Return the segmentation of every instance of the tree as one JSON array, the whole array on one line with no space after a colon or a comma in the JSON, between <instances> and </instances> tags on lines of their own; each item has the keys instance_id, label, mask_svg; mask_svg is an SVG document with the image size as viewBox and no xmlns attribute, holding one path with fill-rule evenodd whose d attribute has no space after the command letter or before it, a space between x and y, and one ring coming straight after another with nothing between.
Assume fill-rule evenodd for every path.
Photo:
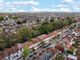
<instances>
[{"instance_id":1,"label":"tree","mask_svg":"<svg viewBox=\"0 0 80 60\"><path fill-rule=\"evenodd\" d=\"M71 48L66 51L70 54L73 54L75 48L73 47L71 47Z\"/></svg>"},{"instance_id":2,"label":"tree","mask_svg":"<svg viewBox=\"0 0 80 60\"><path fill-rule=\"evenodd\" d=\"M58 54L55 59L56 60L64 60L65 59L63 54Z\"/></svg>"},{"instance_id":3,"label":"tree","mask_svg":"<svg viewBox=\"0 0 80 60\"><path fill-rule=\"evenodd\" d=\"M46 25L50 22L46 21L45 21L41 24L44 25Z\"/></svg>"},{"instance_id":4,"label":"tree","mask_svg":"<svg viewBox=\"0 0 80 60\"><path fill-rule=\"evenodd\" d=\"M42 47L45 45L45 41L41 41L40 44Z\"/></svg>"},{"instance_id":5,"label":"tree","mask_svg":"<svg viewBox=\"0 0 80 60\"><path fill-rule=\"evenodd\" d=\"M38 31L42 34L47 34L48 33L48 29L46 27L48 26L46 25L42 26L39 26Z\"/></svg>"},{"instance_id":6,"label":"tree","mask_svg":"<svg viewBox=\"0 0 80 60\"><path fill-rule=\"evenodd\" d=\"M3 32L3 30L1 26L0 28L0 32Z\"/></svg>"},{"instance_id":7,"label":"tree","mask_svg":"<svg viewBox=\"0 0 80 60\"><path fill-rule=\"evenodd\" d=\"M0 21L4 20L4 17L2 16L0 16Z\"/></svg>"},{"instance_id":8,"label":"tree","mask_svg":"<svg viewBox=\"0 0 80 60\"><path fill-rule=\"evenodd\" d=\"M18 19L18 17L14 16L9 17L13 19Z\"/></svg>"},{"instance_id":9,"label":"tree","mask_svg":"<svg viewBox=\"0 0 80 60\"><path fill-rule=\"evenodd\" d=\"M52 21L53 29L53 30L62 28L63 26L63 25L62 21L54 21L53 23Z\"/></svg>"},{"instance_id":10,"label":"tree","mask_svg":"<svg viewBox=\"0 0 80 60\"><path fill-rule=\"evenodd\" d=\"M28 48L27 46L23 48L23 55L25 59L29 56L30 51L29 46Z\"/></svg>"},{"instance_id":11,"label":"tree","mask_svg":"<svg viewBox=\"0 0 80 60\"><path fill-rule=\"evenodd\" d=\"M17 43L22 43L23 42L21 33L18 31L16 31L16 33L14 35L17 40L16 44Z\"/></svg>"},{"instance_id":12,"label":"tree","mask_svg":"<svg viewBox=\"0 0 80 60\"><path fill-rule=\"evenodd\" d=\"M40 24L40 20L38 19L37 18L37 23Z\"/></svg>"},{"instance_id":13,"label":"tree","mask_svg":"<svg viewBox=\"0 0 80 60\"><path fill-rule=\"evenodd\" d=\"M17 24L22 24L22 22L21 21L17 21Z\"/></svg>"},{"instance_id":14,"label":"tree","mask_svg":"<svg viewBox=\"0 0 80 60\"><path fill-rule=\"evenodd\" d=\"M63 25L66 26L68 25L68 22L64 21L63 20Z\"/></svg>"},{"instance_id":15,"label":"tree","mask_svg":"<svg viewBox=\"0 0 80 60\"><path fill-rule=\"evenodd\" d=\"M69 25L73 23L73 19L69 17L68 16L65 20L68 24Z\"/></svg>"},{"instance_id":16,"label":"tree","mask_svg":"<svg viewBox=\"0 0 80 60\"><path fill-rule=\"evenodd\" d=\"M15 38L14 34L10 34L2 33L2 35L0 35L0 49L3 50L5 48L9 48L14 45L15 45L18 40Z\"/></svg>"},{"instance_id":17,"label":"tree","mask_svg":"<svg viewBox=\"0 0 80 60\"><path fill-rule=\"evenodd\" d=\"M40 35L40 32L36 30L32 30L31 32L32 38L36 37Z\"/></svg>"},{"instance_id":18,"label":"tree","mask_svg":"<svg viewBox=\"0 0 80 60\"><path fill-rule=\"evenodd\" d=\"M26 23L27 21L27 19L25 19L21 21L23 22L21 23Z\"/></svg>"},{"instance_id":19,"label":"tree","mask_svg":"<svg viewBox=\"0 0 80 60\"><path fill-rule=\"evenodd\" d=\"M55 18L53 16L50 20L50 22L53 22Z\"/></svg>"},{"instance_id":20,"label":"tree","mask_svg":"<svg viewBox=\"0 0 80 60\"><path fill-rule=\"evenodd\" d=\"M26 37L29 38L30 41L32 37L31 31L33 31L29 29L24 27L19 30L19 31L23 39L24 38Z\"/></svg>"},{"instance_id":21,"label":"tree","mask_svg":"<svg viewBox=\"0 0 80 60\"><path fill-rule=\"evenodd\" d=\"M49 23L45 22L43 24L38 27L38 31L42 34L48 34L48 33L53 31L54 30L59 29L67 25L68 25L66 21L54 21Z\"/></svg>"},{"instance_id":22,"label":"tree","mask_svg":"<svg viewBox=\"0 0 80 60\"><path fill-rule=\"evenodd\" d=\"M52 31L53 31L53 29L52 24L45 24L43 25L42 23L42 25L38 27L38 31L42 34L47 34Z\"/></svg>"}]
</instances>

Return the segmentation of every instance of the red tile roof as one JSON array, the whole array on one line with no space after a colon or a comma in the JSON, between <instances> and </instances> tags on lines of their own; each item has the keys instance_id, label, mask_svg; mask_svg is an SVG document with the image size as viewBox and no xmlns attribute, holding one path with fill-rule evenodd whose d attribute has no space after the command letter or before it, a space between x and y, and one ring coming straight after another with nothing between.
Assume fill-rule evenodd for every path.
<instances>
[{"instance_id":1,"label":"red tile roof","mask_svg":"<svg viewBox=\"0 0 80 60\"><path fill-rule=\"evenodd\" d=\"M64 46L63 48L62 42L61 44L57 44L55 47L57 50L58 48L58 50L63 52L64 50Z\"/></svg>"},{"instance_id":2,"label":"red tile roof","mask_svg":"<svg viewBox=\"0 0 80 60\"><path fill-rule=\"evenodd\" d=\"M19 50L17 46L13 46L13 47L5 49L3 50L5 51L0 52L0 60L4 59L4 57L9 56L14 53L18 52L18 50Z\"/></svg>"},{"instance_id":3,"label":"red tile roof","mask_svg":"<svg viewBox=\"0 0 80 60\"><path fill-rule=\"evenodd\" d=\"M16 53L17 51L25 46L30 46L43 40L49 37L50 36L55 36L57 33L57 31L53 31L53 32L47 35L46 34L33 38L32 41L26 42L16 46L13 46L10 48L5 49L4 51L0 53L0 59L1 60L1 58L4 58L4 56L8 56L12 53Z\"/></svg>"}]
</instances>

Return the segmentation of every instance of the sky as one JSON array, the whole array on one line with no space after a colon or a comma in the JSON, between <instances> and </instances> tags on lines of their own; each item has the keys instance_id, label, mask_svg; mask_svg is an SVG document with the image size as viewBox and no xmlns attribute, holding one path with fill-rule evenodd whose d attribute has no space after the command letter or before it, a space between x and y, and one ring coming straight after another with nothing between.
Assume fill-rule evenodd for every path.
<instances>
[{"instance_id":1,"label":"sky","mask_svg":"<svg viewBox=\"0 0 80 60\"><path fill-rule=\"evenodd\" d=\"M80 0L0 0L0 12L80 12Z\"/></svg>"}]
</instances>

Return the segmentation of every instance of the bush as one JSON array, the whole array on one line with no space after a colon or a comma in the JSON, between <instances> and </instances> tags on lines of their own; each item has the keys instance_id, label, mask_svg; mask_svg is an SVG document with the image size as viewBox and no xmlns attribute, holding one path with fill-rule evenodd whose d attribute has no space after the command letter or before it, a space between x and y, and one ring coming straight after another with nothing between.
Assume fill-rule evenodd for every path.
<instances>
[{"instance_id":1,"label":"bush","mask_svg":"<svg viewBox=\"0 0 80 60\"><path fill-rule=\"evenodd\" d=\"M64 60L64 58L63 54L58 54L55 59L56 60Z\"/></svg>"},{"instance_id":2,"label":"bush","mask_svg":"<svg viewBox=\"0 0 80 60\"><path fill-rule=\"evenodd\" d=\"M30 52L29 47L28 48L27 46L23 48L23 55L25 58L28 57Z\"/></svg>"},{"instance_id":3,"label":"bush","mask_svg":"<svg viewBox=\"0 0 80 60\"><path fill-rule=\"evenodd\" d=\"M66 51L71 54L73 54L74 50L74 47L71 48Z\"/></svg>"},{"instance_id":4,"label":"bush","mask_svg":"<svg viewBox=\"0 0 80 60\"><path fill-rule=\"evenodd\" d=\"M4 17L2 16L0 16L0 21L4 20Z\"/></svg>"}]
</instances>

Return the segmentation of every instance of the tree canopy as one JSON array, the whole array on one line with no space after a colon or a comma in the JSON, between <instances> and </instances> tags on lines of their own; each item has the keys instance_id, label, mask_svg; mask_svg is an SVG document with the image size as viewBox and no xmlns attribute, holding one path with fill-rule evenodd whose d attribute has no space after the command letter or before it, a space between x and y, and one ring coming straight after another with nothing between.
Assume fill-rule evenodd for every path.
<instances>
[{"instance_id":1,"label":"tree canopy","mask_svg":"<svg viewBox=\"0 0 80 60\"><path fill-rule=\"evenodd\" d=\"M30 51L28 47L27 46L23 48L23 55L25 58L29 56Z\"/></svg>"},{"instance_id":2,"label":"tree canopy","mask_svg":"<svg viewBox=\"0 0 80 60\"><path fill-rule=\"evenodd\" d=\"M59 20L61 21L55 21L48 23L49 22L44 22L43 24L38 27L38 31L42 34L47 34L52 31L58 29L59 29L67 25L69 25L73 22L70 20L71 21L67 20L64 20L66 21Z\"/></svg>"},{"instance_id":3,"label":"tree canopy","mask_svg":"<svg viewBox=\"0 0 80 60\"><path fill-rule=\"evenodd\" d=\"M0 16L0 21L4 20L4 17L2 16Z\"/></svg>"}]
</instances>

